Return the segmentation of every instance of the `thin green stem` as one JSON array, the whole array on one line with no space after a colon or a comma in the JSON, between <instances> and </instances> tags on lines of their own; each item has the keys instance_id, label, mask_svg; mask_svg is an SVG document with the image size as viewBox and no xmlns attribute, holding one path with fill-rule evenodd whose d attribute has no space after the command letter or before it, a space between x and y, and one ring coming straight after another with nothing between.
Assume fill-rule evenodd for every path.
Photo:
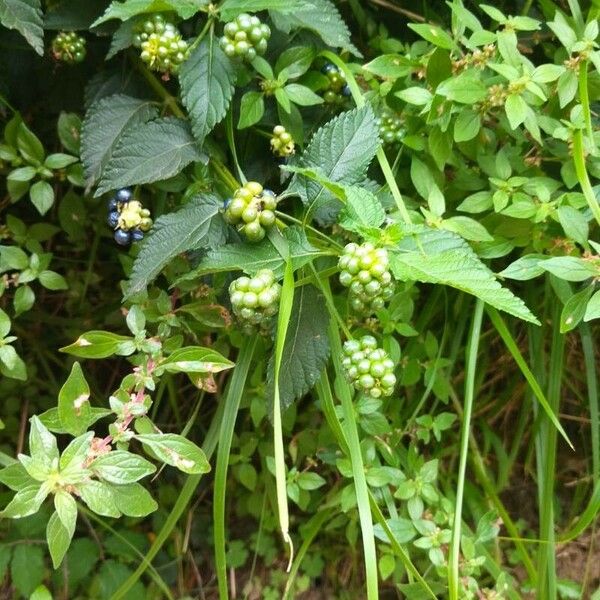
<instances>
[{"instance_id":1,"label":"thin green stem","mask_svg":"<svg viewBox=\"0 0 600 600\"><path fill-rule=\"evenodd\" d=\"M579 66L578 86L579 94L579 98L585 122L588 139L591 145L593 146L594 142L591 111L590 104L588 84L588 60L583 60Z\"/></svg>"},{"instance_id":2,"label":"thin green stem","mask_svg":"<svg viewBox=\"0 0 600 600\"><path fill-rule=\"evenodd\" d=\"M592 476L595 483L600 482L600 421L597 370L592 333L588 324L584 323L579 326L580 335L584 357L586 376L589 406L591 429L592 461Z\"/></svg>"},{"instance_id":3,"label":"thin green stem","mask_svg":"<svg viewBox=\"0 0 600 600\"><path fill-rule=\"evenodd\" d=\"M449 556L448 583L450 600L459 600L459 566L462 516L466 469L469 449L470 428L474 397L477 356L480 338L484 303L479 298L476 303L466 351L466 365L464 403L464 411L462 417L462 426L459 467L456 495L456 500Z\"/></svg>"},{"instance_id":4,"label":"thin green stem","mask_svg":"<svg viewBox=\"0 0 600 600\"><path fill-rule=\"evenodd\" d=\"M213 535L215 554L215 569L217 577L220 600L228 600L228 589L226 559L225 506L228 463L237 415L242 396L243 384L234 386L233 381L226 396L224 404L224 409L219 432L219 442L216 461L213 500ZM244 342L240 350L234 376L240 371L243 376L247 373L255 350L258 338L257 336L249 336L244 338Z\"/></svg>"},{"instance_id":5,"label":"thin green stem","mask_svg":"<svg viewBox=\"0 0 600 600\"><path fill-rule=\"evenodd\" d=\"M589 207L592 212L597 223L600 225L600 206L593 190L588 174L585 161L585 151L582 130L577 129L573 131L573 158L575 169L580 186Z\"/></svg>"}]
</instances>

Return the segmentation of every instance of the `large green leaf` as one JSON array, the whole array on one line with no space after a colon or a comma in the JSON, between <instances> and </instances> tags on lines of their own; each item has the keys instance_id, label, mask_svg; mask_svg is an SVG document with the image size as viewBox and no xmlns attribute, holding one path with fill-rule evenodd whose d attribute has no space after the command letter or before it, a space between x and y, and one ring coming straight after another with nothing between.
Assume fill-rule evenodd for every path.
<instances>
[{"instance_id":1,"label":"large green leaf","mask_svg":"<svg viewBox=\"0 0 600 600\"><path fill-rule=\"evenodd\" d=\"M259 269L270 269L274 271L277 278L283 277L284 261L281 255L268 239L257 244L244 243L228 244L220 248L210 251L195 270L186 275L183 279L192 279L208 273L236 270L241 270L253 276ZM288 242L293 269L298 269L321 254L309 243L303 230L298 227L294 226L285 229L282 234Z\"/></svg>"},{"instance_id":2,"label":"large green leaf","mask_svg":"<svg viewBox=\"0 0 600 600\"><path fill-rule=\"evenodd\" d=\"M221 50L214 36L210 35L195 49L183 65L180 74L181 96L189 114L192 125L192 130L198 143L202 144L206 135L211 131L214 126L224 118L233 95L236 73L233 63Z\"/></svg>"},{"instance_id":3,"label":"large green leaf","mask_svg":"<svg viewBox=\"0 0 600 600\"><path fill-rule=\"evenodd\" d=\"M83 434L86 430L91 417L91 409L89 401L90 389L86 381L79 363L75 361L69 376L59 392L58 401L58 411L60 420L63 427L69 434L76 436Z\"/></svg>"},{"instance_id":4,"label":"large green leaf","mask_svg":"<svg viewBox=\"0 0 600 600\"><path fill-rule=\"evenodd\" d=\"M326 334L330 316L323 296L313 285L304 285L295 293L291 316L287 331L280 371L280 379L279 383L281 408L285 410L290 404L307 393L317 381L327 361L330 351L329 342ZM272 402L273 394L273 356L268 365L267 396Z\"/></svg>"},{"instance_id":5,"label":"large green leaf","mask_svg":"<svg viewBox=\"0 0 600 600\"><path fill-rule=\"evenodd\" d=\"M285 33L289 33L292 29L305 28L310 30L320 36L327 45L349 51L357 56L361 56L359 50L352 44L349 30L333 2L329 0L310 0L304 3L297 9L292 11L286 10L285 14L278 6L273 6L270 13L277 28Z\"/></svg>"},{"instance_id":6,"label":"large green leaf","mask_svg":"<svg viewBox=\"0 0 600 600\"><path fill-rule=\"evenodd\" d=\"M206 161L206 156L199 149L187 122L177 118L164 118L130 128L120 137L103 173L95 195L98 196L110 190L132 185L164 180L177 174L192 161Z\"/></svg>"},{"instance_id":7,"label":"large green leaf","mask_svg":"<svg viewBox=\"0 0 600 600\"><path fill-rule=\"evenodd\" d=\"M391 267L395 277L401 280L409 280L448 285L478 297L490 305L524 320L538 324L538 320L529 310L521 299L517 297L509 290L501 286L490 269L480 260L468 244L458 235L450 231L435 229L422 225L406 228L407 234L394 249L391 259Z\"/></svg>"},{"instance_id":8,"label":"large green leaf","mask_svg":"<svg viewBox=\"0 0 600 600\"><path fill-rule=\"evenodd\" d=\"M84 168L87 185L91 186L97 181L110 158L121 135L128 129L155 117L158 115L158 110L154 103L147 100L142 100L121 94L116 94L103 98L93 104L88 111L83 123L81 133L81 157Z\"/></svg>"},{"instance_id":9,"label":"large green leaf","mask_svg":"<svg viewBox=\"0 0 600 600\"><path fill-rule=\"evenodd\" d=\"M117 19L125 21L139 14L158 12L164 12L175 11L182 19L188 19L198 12L209 1L201 0L126 0L123 2L113 0L103 15L92 24L92 28L112 19Z\"/></svg>"},{"instance_id":10,"label":"large green leaf","mask_svg":"<svg viewBox=\"0 0 600 600\"><path fill-rule=\"evenodd\" d=\"M247 12L253 13L265 10L276 10L279 12L287 14L302 10L308 4L309 6L314 5L313 0L308 1L302 0L225 0L220 6L219 14L222 20L227 21L231 20L239 14Z\"/></svg>"},{"instance_id":11,"label":"large green leaf","mask_svg":"<svg viewBox=\"0 0 600 600\"><path fill-rule=\"evenodd\" d=\"M363 107L344 112L329 121L315 133L299 161L301 166L315 169L329 180L350 185L365 181L367 168L375 155L379 146L378 128L375 116L369 105ZM319 220L332 223L341 205L320 183L295 174L288 191L298 194L304 203L308 205L310 211L321 210Z\"/></svg>"},{"instance_id":12,"label":"large green leaf","mask_svg":"<svg viewBox=\"0 0 600 600\"><path fill-rule=\"evenodd\" d=\"M44 50L43 39L43 24L41 6L40 0L0 0L0 21L5 28L18 30L39 55L43 55Z\"/></svg>"},{"instance_id":13,"label":"large green leaf","mask_svg":"<svg viewBox=\"0 0 600 600\"><path fill-rule=\"evenodd\" d=\"M189 250L203 248L216 245L223 223L219 213L222 202L215 196L209 195L194 199L179 211L161 216L155 223L150 233L143 242L141 249L135 261L126 293L126 297L143 290L160 272L167 263L177 255Z\"/></svg>"}]
</instances>

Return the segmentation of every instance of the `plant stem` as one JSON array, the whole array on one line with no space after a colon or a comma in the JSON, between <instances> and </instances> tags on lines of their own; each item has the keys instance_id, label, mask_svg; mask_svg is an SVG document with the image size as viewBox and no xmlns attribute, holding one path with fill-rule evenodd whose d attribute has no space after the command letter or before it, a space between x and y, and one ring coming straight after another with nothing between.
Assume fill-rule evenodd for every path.
<instances>
[{"instance_id":1,"label":"plant stem","mask_svg":"<svg viewBox=\"0 0 600 600\"><path fill-rule=\"evenodd\" d=\"M228 600L228 588L226 562L225 504L228 465L235 424L242 396L243 385L234 385L233 379L224 402L224 410L219 431L219 443L216 461L213 498L213 536L215 552L215 569L217 577L220 600ZM244 338L244 342L240 350L234 376L241 372L244 376L248 371L256 347L258 336L249 336Z\"/></svg>"},{"instance_id":2,"label":"plant stem","mask_svg":"<svg viewBox=\"0 0 600 600\"><path fill-rule=\"evenodd\" d=\"M470 427L474 397L477 356L480 338L484 303L479 298L476 303L466 351L466 365L464 403L464 410L462 418L462 426L459 468L456 495L456 500L451 542L449 552L448 584L450 600L459 600L459 566L462 516L466 469L469 450Z\"/></svg>"},{"instance_id":3,"label":"plant stem","mask_svg":"<svg viewBox=\"0 0 600 600\"><path fill-rule=\"evenodd\" d=\"M584 323L579 326L580 335L582 346L586 373L591 429L592 463L592 476L595 483L600 482L600 424L599 403L597 379L597 373L594 349L593 337L588 324Z\"/></svg>"},{"instance_id":4,"label":"plant stem","mask_svg":"<svg viewBox=\"0 0 600 600\"><path fill-rule=\"evenodd\" d=\"M590 143L594 144L593 130L590 105L588 83L588 60L583 60L579 66L578 86L579 94L579 98L582 109L585 122L587 135Z\"/></svg>"}]
</instances>

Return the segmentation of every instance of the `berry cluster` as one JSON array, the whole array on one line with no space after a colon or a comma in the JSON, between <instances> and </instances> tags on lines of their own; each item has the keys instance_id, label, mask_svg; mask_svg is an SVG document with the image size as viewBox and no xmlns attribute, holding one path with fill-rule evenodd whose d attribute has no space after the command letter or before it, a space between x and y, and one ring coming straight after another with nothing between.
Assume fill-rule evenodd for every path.
<instances>
[{"instance_id":1,"label":"berry cluster","mask_svg":"<svg viewBox=\"0 0 600 600\"><path fill-rule=\"evenodd\" d=\"M115 193L114 197L109 200L108 207L109 212L107 220L108 225L114 229L114 239L120 245L125 246L143 239L144 235L152 226L152 221L150 217L150 210L144 209L141 203L133 198L131 191L127 187L119 190Z\"/></svg>"},{"instance_id":2,"label":"berry cluster","mask_svg":"<svg viewBox=\"0 0 600 600\"><path fill-rule=\"evenodd\" d=\"M270 142L272 152L277 156L281 158L287 158L295 153L295 144L291 134L281 125L278 125L274 127L272 136Z\"/></svg>"},{"instance_id":3,"label":"berry cluster","mask_svg":"<svg viewBox=\"0 0 600 600\"><path fill-rule=\"evenodd\" d=\"M162 15L156 14L150 19L141 24L134 36L133 41L134 46L141 48L140 58L153 70L167 75L178 72L180 65L189 57L189 48L187 42L183 40L179 31L173 23L166 21Z\"/></svg>"},{"instance_id":4,"label":"berry cluster","mask_svg":"<svg viewBox=\"0 0 600 600\"><path fill-rule=\"evenodd\" d=\"M324 101L329 104L341 104L346 100L344 99L352 94L346 81L344 73L337 68L333 63L327 63L321 68L321 72L328 78L328 84L323 94Z\"/></svg>"},{"instance_id":5,"label":"berry cluster","mask_svg":"<svg viewBox=\"0 0 600 600\"><path fill-rule=\"evenodd\" d=\"M220 40L220 47L229 58L236 58L250 62L258 55L262 55L266 52L267 46L267 42L270 37L271 33L269 26L261 22L258 17L243 12L232 21L227 23L224 28L224 34Z\"/></svg>"},{"instance_id":6,"label":"berry cluster","mask_svg":"<svg viewBox=\"0 0 600 600\"><path fill-rule=\"evenodd\" d=\"M53 40L51 47L52 53L55 59L69 64L73 64L82 62L86 55L86 39L73 32L59 32Z\"/></svg>"},{"instance_id":7,"label":"berry cluster","mask_svg":"<svg viewBox=\"0 0 600 600\"><path fill-rule=\"evenodd\" d=\"M278 304L281 291L281 287L275 280L273 271L266 269L262 269L253 277L242 276L232 282L229 287L230 299L234 313L245 327L250 330L258 327L264 331L268 331L273 323L273 317L278 313Z\"/></svg>"},{"instance_id":8,"label":"berry cluster","mask_svg":"<svg viewBox=\"0 0 600 600\"><path fill-rule=\"evenodd\" d=\"M375 248L372 243L367 242L361 245L350 243L345 246L343 255L339 259L338 265L341 270L339 281L344 286L350 288L350 305L357 312L369 314L383 308L385 301L392 297L394 290L394 284L388 268L389 262L387 251L383 248Z\"/></svg>"},{"instance_id":9,"label":"berry cluster","mask_svg":"<svg viewBox=\"0 0 600 600\"><path fill-rule=\"evenodd\" d=\"M405 131L402 125L402 120L397 114L386 108L378 119L379 131L379 136L385 144L392 145L402 141L405 135Z\"/></svg>"},{"instance_id":10,"label":"berry cluster","mask_svg":"<svg viewBox=\"0 0 600 600\"><path fill-rule=\"evenodd\" d=\"M267 230L275 224L275 210L277 203L276 195L270 190L266 189L258 182L250 181L236 191L232 199L226 201L225 220L232 225L238 225L238 230L242 232L249 241L259 241L264 238Z\"/></svg>"},{"instance_id":11,"label":"berry cluster","mask_svg":"<svg viewBox=\"0 0 600 600\"><path fill-rule=\"evenodd\" d=\"M383 349L377 347L377 341L373 336L365 335L359 340L348 340L343 347L344 356L342 362L348 379L356 389L363 392L373 398L378 398L382 396L390 396L393 392L396 382L396 378L394 374L394 363Z\"/></svg>"}]
</instances>

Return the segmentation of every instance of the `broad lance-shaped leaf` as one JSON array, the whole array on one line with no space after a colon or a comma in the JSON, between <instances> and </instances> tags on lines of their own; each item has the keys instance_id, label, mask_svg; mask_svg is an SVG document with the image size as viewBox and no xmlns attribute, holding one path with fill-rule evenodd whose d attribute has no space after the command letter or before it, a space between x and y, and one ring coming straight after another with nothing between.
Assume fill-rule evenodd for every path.
<instances>
[{"instance_id":1,"label":"broad lance-shaped leaf","mask_svg":"<svg viewBox=\"0 0 600 600\"><path fill-rule=\"evenodd\" d=\"M300 166L314 168L327 179L348 185L357 184L365 180L367 168L375 155L380 144L375 116L370 106L366 106L344 112L328 122L315 133L299 161ZM319 220L328 223L333 222L341 204L333 198L332 193L315 181L296 175L291 182L287 191L298 194L311 213L319 209L322 213L322 217L317 216Z\"/></svg>"},{"instance_id":2,"label":"broad lance-shaped leaf","mask_svg":"<svg viewBox=\"0 0 600 600\"><path fill-rule=\"evenodd\" d=\"M406 237L399 242L390 258L392 271L396 279L448 285L478 297L492 306L527 321L538 324L540 323L529 310L523 301L498 282L492 272L478 257L468 244L460 236L449 231L433 229L420 224L407 229Z\"/></svg>"},{"instance_id":3,"label":"broad lance-shaped leaf","mask_svg":"<svg viewBox=\"0 0 600 600\"><path fill-rule=\"evenodd\" d=\"M193 161L206 161L207 157L199 149L187 122L173 117L167 117L129 128L120 138L104 170L95 196L126 186L153 182L167 179L177 174Z\"/></svg>"},{"instance_id":4,"label":"broad lance-shaped leaf","mask_svg":"<svg viewBox=\"0 0 600 600\"><path fill-rule=\"evenodd\" d=\"M90 389L86 381L80 366L78 362L74 362L71 373L59 392L58 401L58 413L63 428L71 435L76 436L83 434L86 430L91 416L91 409L89 401Z\"/></svg>"},{"instance_id":5,"label":"broad lance-shaped leaf","mask_svg":"<svg viewBox=\"0 0 600 600\"><path fill-rule=\"evenodd\" d=\"M18 30L41 57L44 51L43 42L43 25L41 5L40 0L0 0L0 22L5 28Z\"/></svg>"},{"instance_id":6,"label":"broad lance-shaped leaf","mask_svg":"<svg viewBox=\"0 0 600 600\"><path fill-rule=\"evenodd\" d=\"M287 10L283 12L278 5L268 6L272 18L277 28L285 33L289 33L292 29L305 28L312 31L322 38L327 45L346 50L357 56L361 56L360 51L352 44L348 28L334 4L328 0L306 0L298 9L291 11Z\"/></svg>"},{"instance_id":7,"label":"broad lance-shaped leaf","mask_svg":"<svg viewBox=\"0 0 600 600\"><path fill-rule=\"evenodd\" d=\"M174 11L183 19L189 19L208 3L201 0L128 0L124 2L117 0L113 0L103 15L92 24L92 28L112 19L117 19L125 21L139 14L149 13Z\"/></svg>"},{"instance_id":8,"label":"broad lance-shaped leaf","mask_svg":"<svg viewBox=\"0 0 600 600\"><path fill-rule=\"evenodd\" d=\"M158 116L158 110L156 104L147 100L142 100L121 94L113 94L94 103L87 112L82 125L81 136L81 156L87 185L91 186L100 178L102 171L110 159L121 135L130 128L145 122Z\"/></svg>"},{"instance_id":9,"label":"broad lance-shaped leaf","mask_svg":"<svg viewBox=\"0 0 600 600\"><path fill-rule=\"evenodd\" d=\"M291 316L286 335L280 372L280 398L282 411L297 399L305 395L317 381L327 361L330 351L328 339L326 334L329 323L329 314L323 295L313 285L304 285L295 293ZM273 398L273 357L271 357L268 367L267 396L271 403Z\"/></svg>"},{"instance_id":10,"label":"broad lance-shaped leaf","mask_svg":"<svg viewBox=\"0 0 600 600\"><path fill-rule=\"evenodd\" d=\"M208 195L193 199L179 211L161 216L155 223L150 233L143 242L142 247L135 261L126 294L126 298L145 289L148 284L159 274L162 269L172 258L186 251L218 245L222 231L222 219L219 213L222 203L215 195Z\"/></svg>"},{"instance_id":11,"label":"broad lance-shaped leaf","mask_svg":"<svg viewBox=\"0 0 600 600\"><path fill-rule=\"evenodd\" d=\"M52 559L54 570L59 567L70 545L72 537L72 533L67 529L61 521L57 512L53 512L48 522L46 532L46 536L49 549Z\"/></svg>"},{"instance_id":12,"label":"broad lance-shaped leaf","mask_svg":"<svg viewBox=\"0 0 600 600\"><path fill-rule=\"evenodd\" d=\"M198 46L184 63L179 76L182 100L188 112L192 125L192 131L198 143L202 144L206 136L225 116L233 94L236 73L233 62L221 50L217 41L213 35L209 35Z\"/></svg>"},{"instance_id":13,"label":"broad lance-shaped leaf","mask_svg":"<svg viewBox=\"0 0 600 600\"><path fill-rule=\"evenodd\" d=\"M141 485L137 483L123 485L115 485L111 487L116 508L125 515L135 517L143 517L157 510L158 505L147 490Z\"/></svg>"},{"instance_id":14,"label":"broad lance-shaped leaf","mask_svg":"<svg viewBox=\"0 0 600 600\"><path fill-rule=\"evenodd\" d=\"M241 270L248 274L253 275L260 269L270 269L274 271L276 278L283 277L284 261L281 255L269 240L266 239L256 244L248 243L228 244L209 252L196 269L185 275L181 280L190 280L205 274L233 270ZM288 242L293 269L298 269L319 256L320 252L309 243L304 232L300 227L292 226L283 230L283 235Z\"/></svg>"},{"instance_id":15,"label":"broad lance-shaped leaf","mask_svg":"<svg viewBox=\"0 0 600 600\"><path fill-rule=\"evenodd\" d=\"M210 472L210 466L206 457L203 451L191 441L178 434L144 434L135 436L138 441L152 450L153 453L162 461L188 474L200 474Z\"/></svg>"},{"instance_id":16,"label":"broad lance-shaped leaf","mask_svg":"<svg viewBox=\"0 0 600 600\"><path fill-rule=\"evenodd\" d=\"M234 364L223 356L218 352L209 348L197 346L187 346L176 350L160 363L155 370L155 375L160 376L163 371L172 372L198 373L211 374L232 368Z\"/></svg>"},{"instance_id":17,"label":"broad lance-shaped leaf","mask_svg":"<svg viewBox=\"0 0 600 600\"><path fill-rule=\"evenodd\" d=\"M90 468L99 478L104 480L109 483L118 484L124 484L133 483L148 475L152 474L156 469L154 465L140 456L123 450L114 450L110 452L99 456L91 463Z\"/></svg>"},{"instance_id":18,"label":"broad lance-shaped leaf","mask_svg":"<svg viewBox=\"0 0 600 600\"><path fill-rule=\"evenodd\" d=\"M67 346L60 348L60 352L64 352L82 358L106 358L114 354L127 355L135 352L135 346L131 347L132 337L124 336L104 331L88 331L80 336L75 342Z\"/></svg>"}]
</instances>

